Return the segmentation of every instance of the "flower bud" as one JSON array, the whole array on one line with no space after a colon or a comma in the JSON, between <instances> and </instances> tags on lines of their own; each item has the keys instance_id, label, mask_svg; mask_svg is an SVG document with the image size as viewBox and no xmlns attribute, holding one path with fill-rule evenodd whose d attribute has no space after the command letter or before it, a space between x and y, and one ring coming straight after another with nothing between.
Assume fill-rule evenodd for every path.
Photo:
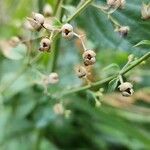
<instances>
[{"instance_id":1,"label":"flower bud","mask_svg":"<svg viewBox=\"0 0 150 150\"><path fill-rule=\"evenodd\" d=\"M143 3L141 10L141 12L142 18L146 20L146 19L150 19L150 3L146 5L146 4Z\"/></svg>"},{"instance_id":2,"label":"flower bud","mask_svg":"<svg viewBox=\"0 0 150 150\"><path fill-rule=\"evenodd\" d=\"M41 30L43 23L44 25L44 16L43 15L39 13L34 13L33 11L32 16L32 18L30 18L28 17L27 19L31 25L35 30L40 31L40 28Z\"/></svg>"},{"instance_id":3,"label":"flower bud","mask_svg":"<svg viewBox=\"0 0 150 150\"><path fill-rule=\"evenodd\" d=\"M120 34L121 37L126 37L128 35L130 28L127 26L121 26L121 27L115 30L116 31Z\"/></svg>"},{"instance_id":4,"label":"flower bud","mask_svg":"<svg viewBox=\"0 0 150 150\"><path fill-rule=\"evenodd\" d=\"M118 87L121 92L123 96L129 97L129 96L133 95L134 91L133 89L133 85L132 84L128 82L125 82L120 85L118 86L120 87Z\"/></svg>"},{"instance_id":5,"label":"flower bud","mask_svg":"<svg viewBox=\"0 0 150 150\"><path fill-rule=\"evenodd\" d=\"M71 25L67 23L68 24L65 24L63 25L61 31L62 29L62 37L63 37L67 39L71 39L72 38L74 34L72 25Z\"/></svg>"},{"instance_id":6,"label":"flower bud","mask_svg":"<svg viewBox=\"0 0 150 150\"><path fill-rule=\"evenodd\" d=\"M107 0L107 5L111 6L109 7L118 8L124 8L126 1L124 0Z\"/></svg>"},{"instance_id":7,"label":"flower bud","mask_svg":"<svg viewBox=\"0 0 150 150\"><path fill-rule=\"evenodd\" d=\"M85 66L92 65L96 62L96 57L95 59L96 53L93 51L91 50L87 50L83 53L82 58L83 56Z\"/></svg>"},{"instance_id":8,"label":"flower bud","mask_svg":"<svg viewBox=\"0 0 150 150\"><path fill-rule=\"evenodd\" d=\"M45 51L49 52L51 47L51 41L47 38L43 38L40 43L40 47L39 50L41 51Z\"/></svg>"},{"instance_id":9,"label":"flower bud","mask_svg":"<svg viewBox=\"0 0 150 150\"><path fill-rule=\"evenodd\" d=\"M79 78L83 78L86 77L87 73L87 72L86 68L82 66L78 66L76 69L76 73Z\"/></svg>"},{"instance_id":10,"label":"flower bud","mask_svg":"<svg viewBox=\"0 0 150 150\"><path fill-rule=\"evenodd\" d=\"M50 4L45 4L44 9L43 7L43 12L44 16L48 17L52 15L53 13L53 12L52 8Z\"/></svg>"}]
</instances>

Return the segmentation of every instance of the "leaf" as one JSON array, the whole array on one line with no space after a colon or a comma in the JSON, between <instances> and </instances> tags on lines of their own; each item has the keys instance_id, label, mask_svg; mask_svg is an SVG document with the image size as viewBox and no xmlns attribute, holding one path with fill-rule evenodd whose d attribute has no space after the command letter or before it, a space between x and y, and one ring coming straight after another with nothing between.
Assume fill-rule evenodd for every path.
<instances>
[{"instance_id":1,"label":"leaf","mask_svg":"<svg viewBox=\"0 0 150 150\"><path fill-rule=\"evenodd\" d=\"M133 46L136 47L142 45L150 45L150 40L143 40L141 41L135 45Z\"/></svg>"},{"instance_id":2,"label":"leaf","mask_svg":"<svg viewBox=\"0 0 150 150\"><path fill-rule=\"evenodd\" d=\"M1 41L0 43L0 47L2 52L4 56L10 59L15 60L19 60L25 58L27 51L27 47L23 44L21 43L19 44L15 47L11 46L11 44L7 41Z\"/></svg>"},{"instance_id":3,"label":"leaf","mask_svg":"<svg viewBox=\"0 0 150 150\"><path fill-rule=\"evenodd\" d=\"M108 92L111 92L115 90L118 84L119 79L117 78L115 78L109 82L108 88Z\"/></svg>"},{"instance_id":4,"label":"leaf","mask_svg":"<svg viewBox=\"0 0 150 150\"><path fill-rule=\"evenodd\" d=\"M149 50L144 48L140 49L136 47L133 48L134 45L140 41L144 39L149 39L149 32L150 22L148 21L143 21L141 18L141 14L140 12L142 1L132 0L133 1L127 0L125 9L119 9L114 13L111 15L122 25L129 26L131 30L130 29L129 35L125 38L121 38L117 32L114 32L114 28L111 22L108 20L107 15L92 6L87 8L80 16L77 20L79 26L83 28L87 33L88 37L88 39L91 39L96 46L101 49L105 49L122 50L131 52L138 55L140 55L145 52L140 50L144 50L147 51Z\"/></svg>"}]
</instances>

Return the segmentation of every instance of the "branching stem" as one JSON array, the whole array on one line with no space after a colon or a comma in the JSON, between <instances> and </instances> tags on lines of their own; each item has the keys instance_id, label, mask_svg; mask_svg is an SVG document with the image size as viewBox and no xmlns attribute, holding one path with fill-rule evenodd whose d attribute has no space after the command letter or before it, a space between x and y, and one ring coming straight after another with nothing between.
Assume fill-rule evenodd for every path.
<instances>
[{"instance_id":1,"label":"branching stem","mask_svg":"<svg viewBox=\"0 0 150 150\"><path fill-rule=\"evenodd\" d=\"M72 89L66 92L61 94L60 97L61 97L75 93L81 92L86 90L89 89L96 87L99 87L104 84L107 83L113 79L119 76L118 75L118 74L111 76L100 81L94 82L96 83L90 83L92 84L88 85L74 89ZM150 56L150 52L147 53L136 61L136 62L132 64L126 68L125 68L119 72L119 75L123 75L125 74L138 65L149 58Z\"/></svg>"}]
</instances>

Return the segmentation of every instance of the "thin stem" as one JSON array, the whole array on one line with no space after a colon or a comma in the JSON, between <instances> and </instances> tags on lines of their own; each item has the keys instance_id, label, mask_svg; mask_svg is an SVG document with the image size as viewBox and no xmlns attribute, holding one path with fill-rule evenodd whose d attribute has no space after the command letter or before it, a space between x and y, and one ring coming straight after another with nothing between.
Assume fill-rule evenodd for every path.
<instances>
[{"instance_id":1,"label":"thin stem","mask_svg":"<svg viewBox=\"0 0 150 150\"><path fill-rule=\"evenodd\" d=\"M68 18L66 22L70 22L72 20L77 16L79 15L77 14L79 14L91 3L92 3L93 0L87 0L74 14Z\"/></svg>"},{"instance_id":2,"label":"thin stem","mask_svg":"<svg viewBox=\"0 0 150 150\"><path fill-rule=\"evenodd\" d=\"M119 75L119 79L121 84L123 84L123 80L122 75Z\"/></svg>"},{"instance_id":3,"label":"thin stem","mask_svg":"<svg viewBox=\"0 0 150 150\"><path fill-rule=\"evenodd\" d=\"M124 74L131 70L133 68L138 65L142 62L150 57L150 52L147 53L136 61L136 62L132 64L128 67L120 72L120 74Z\"/></svg>"},{"instance_id":4,"label":"thin stem","mask_svg":"<svg viewBox=\"0 0 150 150\"><path fill-rule=\"evenodd\" d=\"M121 27L121 26L117 20L113 17L109 14L111 13L108 13L108 12L104 10L104 7L95 5L96 4L92 4L92 6L100 10L105 14L107 15L109 20L112 22L115 27ZM115 8L114 12L116 10Z\"/></svg>"},{"instance_id":5,"label":"thin stem","mask_svg":"<svg viewBox=\"0 0 150 150\"><path fill-rule=\"evenodd\" d=\"M42 1L44 0L38 0L38 3L39 13L42 13L43 9L44 2Z\"/></svg>"},{"instance_id":6,"label":"thin stem","mask_svg":"<svg viewBox=\"0 0 150 150\"><path fill-rule=\"evenodd\" d=\"M107 83L113 79L119 76L118 75L118 74L111 76L103 80L93 83L92 83L89 85L84 86L79 88L68 90L70 91L61 94L60 97L61 97L75 93L81 92L86 90L89 89L96 87L99 87L104 84ZM147 53L136 61L135 63L130 65L130 66L122 70L119 74L119 75L123 75L125 74L132 69L138 65L142 62L150 57L150 52Z\"/></svg>"},{"instance_id":7,"label":"thin stem","mask_svg":"<svg viewBox=\"0 0 150 150\"><path fill-rule=\"evenodd\" d=\"M80 39L81 43L83 47L84 51L88 50L87 49L82 38L82 36L81 36L76 33L74 33L75 36Z\"/></svg>"},{"instance_id":8,"label":"thin stem","mask_svg":"<svg viewBox=\"0 0 150 150\"><path fill-rule=\"evenodd\" d=\"M62 11L62 7L61 7L63 4L63 0L58 0L58 3L56 13L57 18L61 21Z\"/></svg>"},{"instance_id":9,"label":"thin stem","mask_svg":"<svg viewBox=\"0 0 150 150\"><path fill-rule=\"evenodd\" d=\"M56 34L54 38L55 40L53 41L56 41L52 44L54 44L53 50L54 48L54 51L52 59L51 72L55 71L55 69L57 65L57 60L59 52L59 48L60 40L58 37L58 34ZM93 0L87 0L73 15L68 18L66 22L70 22L72 20L86 8ZM59 10L59 13L62 14L63 12ZM60 18L62 15L59 15ZM62 3L58 3L61 4L62 6ZM58 19L61 20L61 18ZM57 15L57 12L56 13Z\"/></svg>"},{"instance_id":10,"label":"thin stem","mask_svg":"<svg viewBox=\"0 0 150 150\"><path fill-rule=\"evenodd\" d=\"M55 40L53 46L54 53L53 53L51 67L51 72L54 72L57 65L57 61L59 52L60 38L57 36L56 35ZM57 39L57 37L58 37L58 38Z\"/></svg>"}]
</instances>

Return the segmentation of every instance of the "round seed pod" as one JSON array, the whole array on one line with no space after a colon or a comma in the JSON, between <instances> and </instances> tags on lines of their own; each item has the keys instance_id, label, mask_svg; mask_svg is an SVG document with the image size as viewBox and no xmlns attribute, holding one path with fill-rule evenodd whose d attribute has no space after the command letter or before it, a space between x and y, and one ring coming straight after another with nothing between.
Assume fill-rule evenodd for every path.
<instances>
[{"instance_id":1,"label":"round seed pod","mask_svg":"<svg viewBox=\"0 0 150 150\"><path fill-rule=\"evenodd\" d=\"M51 47L51 41L47 38L43 38L40 43L40 47L39 50L41 51L45 51L49 52Z\"/></svg>"},{"instance_id":2,"label":"round seed pod","mask_svg":"<svg viewBox=\"0 0 150 150\"><path fill-rule=\"evenodd\" d=\"M66 39L71 39L72 38L74 34L72 25L71 25L67 23L68 24L65 24L63 25L61 30L62 32L62 37Z\"/></svg>"},{"instance_id":3,"label":"round seed pod","mask_svg":"<svg viewBox=\"0 0 150 150\"><path fill-rule=\"evenodd\" d=\"M111 7L118 8L124 8L124 7L126 3L126 1L124 0L107 0L107 5Z\"/></svg>"},{"instance_id":4,"label":"round seed pod","mask_svg":"<svg viewBox=\"0 0 150 150\"><path fill-rule=\"evenodd\" d=\"M32 18L40 24L42 25L44 22L44 16L42 14L38 13L36 13L32 12Z\"/></svg>"},{"instance_id":5,"label":"round seed pod","mask_svg":"<svg viewBox=\"0 0 150 150\"><path fill-rule=\"evenodd\" d=\"M55 84L59 82L59 77L57 73L53 72L48 76L49 80L49 84Z\"/></svg>"},{"instance_id":6,"label":"round seed pod","mask_svg":"<svg viewBox=\"0 0 150 150\"><path fill-rule=\"evenodd\" d=\"M53 10L50 4L45 4L43 8L43 12L44 16L48 17L52 16L53 12Z\"/></svg>"},{"instance_id":7,"label":"round seed pod","mask_svg":"<svg viewBox=\"0 0 150 150\"><path fill-rule=\"evenodd\" d=\"M78 66L76 69L76 73L79 78L85 78L87 76L87 72L86 68L82 66Z\"/></svg>"},{"instance_id":8,"label":"round seed pod","mask_svg":"<svg viewBox=\"0 0 150 150\"><path fill-rule=\"evenodd\" d=\"M118 86L120 87L118 87L121 92L123 96L129 97L129 96L133 95L134 91L133 89L133 85L132 84L128 82L125 82L120 85Z\"/></svg>"},{"instance_id":9,"label":"round seed pod","mask_svg":"<svg viewBox=\"0 0 150 150\"><path fill-rule=\"evenodd\" d=\"M121 27L116 30L120 35L122 37L126 37L128 34L130 30L131 29L127 26L123 26Z\"/></svg>"},{"instance_id":10,"label":"round seed pod","mask_svg":"<svg viewBox=\"0 0 150 150\"><path fill-rule=\"evenodd\" d=\"M31 19L29 16L27 19L31 25L36 31L40 31L44 23L44 19L45 19L43 15L39 13L34 13L33 11Z\"/></svg>"},{"instance_id":11,"label":"round seed pod","mask_svg":"<svg viewBox=\"0 0 150 150\"><path fill-rule=\"evenodd\" d=\"M86 50L83 54L82 56L84 61L85 66L92 65L96 62L96 57L95 59L96 53L92 50Z\"/></svg>"}]
</instances>

